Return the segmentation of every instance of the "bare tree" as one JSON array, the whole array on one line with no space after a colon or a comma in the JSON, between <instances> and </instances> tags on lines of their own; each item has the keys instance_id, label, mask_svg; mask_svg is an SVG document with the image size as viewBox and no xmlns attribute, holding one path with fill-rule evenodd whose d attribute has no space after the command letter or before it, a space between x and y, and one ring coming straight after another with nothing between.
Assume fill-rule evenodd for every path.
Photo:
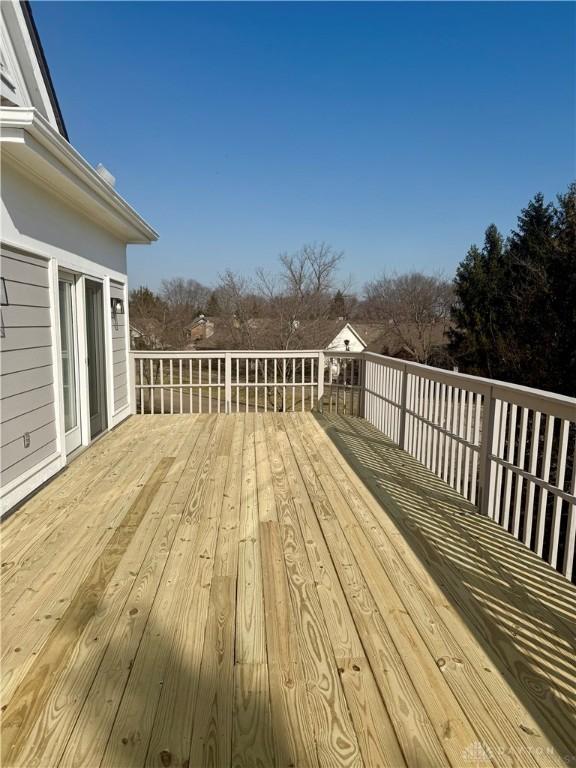
<instances>
[{"instance_id":1,"label":"bare tree","mask_svg":"<svg viewBox=\"0 0 576 768\"><path fill-rule=\"evenodd\" d=\"M169 279L162 280L161 285L160 295L162 299L171 309L180 308L187 308L193 313L197 313L206 307L210 297L211 290L194 279L187 279L178 277Z\"/></svg>"},{"instance_id":2,"label":"bare tree","mask_svg":"<svg viewBox=\"0 0 576 768\"><path fill-rule=\"evenodd\" d=\"M333 310L333 299L338 267L344 255L325 243L303 245L305 246L293 254L282 253L279 257L280 269L278 273L269 273L262 269L257 270L254 282L228 271L221 276L217 290L218 300L222 309L221 316L228 327L233 344L247 348L266 347L280 349L300 349L320 346L324 329L323 322L331 317Z\"/></svg>"},{"instance_id":3,"label":"bare tree","mask_svg":"<svg viewBox=\"0 0 576 768\"><path fill-rule=\"evenodd\" d=\"M426 275L416 272L402 275L383 276L365 285L365 307L372 318L382 323L389 343L389 352L423 363L430 363L433 357L445 344L445 334L449 327L450 309L453 299L452 284L439 275Z\"/></svg>"}]
</instances>

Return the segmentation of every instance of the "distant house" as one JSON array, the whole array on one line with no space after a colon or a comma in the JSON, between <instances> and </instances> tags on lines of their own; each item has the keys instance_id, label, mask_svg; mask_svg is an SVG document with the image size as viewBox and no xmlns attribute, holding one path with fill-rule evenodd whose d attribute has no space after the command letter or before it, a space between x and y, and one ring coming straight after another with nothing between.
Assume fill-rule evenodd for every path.
<instances>
[{"instance_id":1,"label":"distant house","mask_svg":"<svg viewBox=\"0 0 576 768\"><path fill-rule=\"evenodd\" d=\"M131 350L160 350L164 348L161 340L162 332L162 327L160 322L153 318L144 319L139 317L137 326L131 322L129 327L130 343Z\"/></svg>"},{"instance_id":2,"label":"distant house","mask_svg":"<svg viewBox=\"0 0 576 768\"><path fill-rule=\"evenodd\" d=\"M291 348L333 350L337 352L360 352L365 350L378 351L386 330L382 324L365 322L359 323L340 320L320 320L294 321ZM273 341L278 335L277 318L252 318L247 321L243 330L238 322L219 317L208 317L201 315L186 329L190 339L189 348L199 350L223 350L237 348L239 337L243 338L240 346L246 346L245 337L249 337L249 347L255 349L266 349L275 348Z\"/></svg>"},{"instance_id":3,"label":"distant house","mask_svg":"<svg viewBox=\"0 0 576 768\"><path fill-rule=\"evenodd\" d=\"M208 317L201 313L186 329L191 345L195 346L196 343L206 341L204 340L209 339L214 335L216 322L214 318Z\"/></svg>"},{"instance_id":4,"label":"distant house","mask_svg":"<svg viewBox=\"0 0 576 768\"><path fill-rule=\"evenodd\" d=\"M0 108L2 177L1 182L1 336L0 340L1 512L6 512L64 466L75 451L128 417L130 382L126 246L130 243L151 243L158 235L114 189L114 177L103 168L95 169L70 144L43 50L28 3L5 0L1 3Z\"/></svg>"}]
</instances>

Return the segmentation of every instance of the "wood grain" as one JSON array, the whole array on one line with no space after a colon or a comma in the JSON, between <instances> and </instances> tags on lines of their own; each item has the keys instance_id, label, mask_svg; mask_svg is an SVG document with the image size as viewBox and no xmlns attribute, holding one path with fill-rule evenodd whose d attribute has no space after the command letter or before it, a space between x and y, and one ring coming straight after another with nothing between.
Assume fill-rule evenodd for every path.
<instances>
[{"instance_id":1,"label":"wood grain","mask_svg":"<svg viewBox=\"0 0 576 768\"><path fill-rule=\"evenodd\" d=\"M565 581L543 582L532 554L491 522L475 516L454 491L360 419L291 413L134 417L94 445L2 525L3 649L2 765L18 768L93 768L232 766L243 768L351 766L422 767L561 768L573 762L576 715L575 638L576 590Z\"/></svg>"}]
</instances>

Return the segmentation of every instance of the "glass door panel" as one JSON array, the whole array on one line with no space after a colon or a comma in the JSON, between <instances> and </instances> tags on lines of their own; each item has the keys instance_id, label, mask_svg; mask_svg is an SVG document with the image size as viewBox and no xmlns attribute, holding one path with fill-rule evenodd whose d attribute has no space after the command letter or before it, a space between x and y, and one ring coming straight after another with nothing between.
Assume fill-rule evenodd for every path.
<instances>
[{"instance_id":1,"label":"glass door panel","mask_svg":"<svg viewBox=\"0 0 576 768\"><path fill-rule=\"evenodd\" d=\"M103 284L90 280L86 280L86 291L85 295L86 309L86 330L90 421L90 436L94 437L105 429L107 423L105 355L104 336L103 293Z\"/></svg>"},{"instance_id":2,"label":"glass door panel","mask_svg":"<svg viewBox=\"0 0 576 768\"><path fill-rule=\"evenodd\" d=\"M75 287L73 278L59 277L59 297L61 358L66 447L66 453L71 452L80 445L81 437L78 408L77 343L75 300Z\"/></svg>"}]
</instances>

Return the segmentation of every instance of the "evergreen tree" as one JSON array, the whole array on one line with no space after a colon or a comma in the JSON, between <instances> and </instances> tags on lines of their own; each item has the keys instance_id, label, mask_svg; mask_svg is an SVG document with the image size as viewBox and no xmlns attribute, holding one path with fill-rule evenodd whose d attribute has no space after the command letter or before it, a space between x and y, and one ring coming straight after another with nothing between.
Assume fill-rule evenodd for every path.
<instances>
[{"instance_id":1,"label":"evergreen tree","mask_svg":"<svg viewBox=\"0 0 576 768\"><path fill-rule=\"evenodd\" d=\"M550 310L554 313L555 329L553 338L554 358L557 362L555 369L551 374L557 382L556 390L566 394L576 395L576 183L572 183L564 195L559 195L555 219L555 251L549 267L550 290L553 300Z\"/></svg>"},{"instance_id":2,"label":"evergreen tree","mask_svg":"<svg viewBox=\"0 0 576 768\"><path fill-rule=\"evenodd\" d=\"M500 332L501 318L505 310L505 303L500 293L500 284L505 267L502 237L495 225L491 225L486 229L484 246L481 251L475 244L470 248L466 257L458 267L454 283L454 287L457 300L452 309L452 319L454 326L450 333L450 352L462 369L478 375L497 376L500 368L498 350L501 346Z\"/></svg>"},{"instance_id":3,"label":"evergreen tree","mask_svg":"<svg viewBox=\"0 0 576 768\"><path fill-rule=\"evenodd\" d=\"M332 300L332 314L334 318L342 318L346 319L347 313L346 303L345 296L339 288L336 292Z\"/></svg>"},{"instance_id":4,"label":"evergreen tree","mask_svg":"<svg viewBox=\"0 0 576 768\"><path fill-rule=\"evenodd\" d=\"M565 195L558 196L558 207L547 203L539 193L520 214L517 228L504 244L500 235L493 225L487 229L483 248L472 247L458 268L455 280L456 303L452 310L453 329L450 334L450 352L464 371L572 395L576 394L576 184L572 184Z\"/></svg>"}]
</instances>

